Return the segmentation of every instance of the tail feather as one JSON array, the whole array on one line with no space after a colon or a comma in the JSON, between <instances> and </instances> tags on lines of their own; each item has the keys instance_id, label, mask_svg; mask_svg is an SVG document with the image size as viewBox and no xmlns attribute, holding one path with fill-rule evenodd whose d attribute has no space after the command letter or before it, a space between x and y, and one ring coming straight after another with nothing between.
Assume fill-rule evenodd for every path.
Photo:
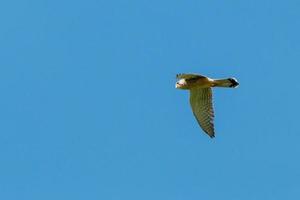
<instances>
[{"instance_id":1,"label":"tail feather","mask_svg":"<svg viewBox=\"0 0 300 200\"><path fill-rule=\"evenodd\" d=\"M214 80L214 87L225 87L236 88L239 84L235 78L230 78L226 79L220 79Z\"/></svg>"}]
</instances>

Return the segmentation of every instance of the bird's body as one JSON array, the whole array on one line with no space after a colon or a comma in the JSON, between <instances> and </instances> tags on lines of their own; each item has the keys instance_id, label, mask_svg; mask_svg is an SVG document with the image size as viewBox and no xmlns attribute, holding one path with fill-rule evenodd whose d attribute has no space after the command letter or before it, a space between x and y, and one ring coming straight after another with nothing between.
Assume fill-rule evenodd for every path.
<instances>
[{"instance_id":1,"label":"bird's body","mask_svg":"<svg viewBox=\"0 0 300 200\"><path fill-rule=\"evenodd\" d=\"M190 102L193 112L193 113L202 129L211 137L214 137L215 134L214 129L214 123L213 121L214 117L214 113L212 101L212 87L231 87L233 88L238 86L239 84L235 78L221 79L212 79L202 75L196 74L179 74L175 77L177 78L176 87L178 89L190 90Z\"/></svg>"}]
</instances>

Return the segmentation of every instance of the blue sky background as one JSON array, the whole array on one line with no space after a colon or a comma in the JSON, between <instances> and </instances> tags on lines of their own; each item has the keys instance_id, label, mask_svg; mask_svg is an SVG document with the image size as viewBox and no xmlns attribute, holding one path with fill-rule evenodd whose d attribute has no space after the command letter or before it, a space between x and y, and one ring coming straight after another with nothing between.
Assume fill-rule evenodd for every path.
<instances>
[{"instance_id":1,"label":"blue sky background","mask_svg":"<svg viewBox=\"0 0 300 200\"><path fill-rule=\"evenodd\" d=\"M33 200L72 199L76 200L91 199L117 200L122 199L138 200L167 199L177 200L186 199L274 200L285 199L300 199L300 140L299 117L300 86L299 82L300 64L300 4L299 0L207 1L159 1L133 0L129 1L65 0L11 0L0 2L0 122L0 199L10 200L28 199ZM188 92L174 89L175 73L194 72L217 78L236 76L240 83L239 89L214 89L216 138L212 140L201 131L189 107Z\"/></svg>"}]
</instances>

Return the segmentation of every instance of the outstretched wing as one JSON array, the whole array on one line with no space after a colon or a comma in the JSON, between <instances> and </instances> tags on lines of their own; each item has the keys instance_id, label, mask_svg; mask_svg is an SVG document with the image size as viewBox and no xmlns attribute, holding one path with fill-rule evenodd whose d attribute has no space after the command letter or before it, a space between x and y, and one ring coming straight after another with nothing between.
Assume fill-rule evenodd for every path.
<instances>
[{"instance_id":1,"label":"outstretched wing","mask_svg":"<svg viewBox=\"0 0 300 200\"><path fill-rule=\"evenodd\" d=\"M199 74L177 74L176 77L176 79L186 79L197 78L201 78L206 77Z\"/></svg>"},{"instance_id":2,"label":"outstretched wing","mask_svg":"<svg viewBox=\"0 0 300 200\"><path fill-rule=\"evenodd\" d=\"M190 102L192 109L193 113L199 124L202 129L212 138L214 137L214 121L213 123L214 117L214 113L212 101L212 89L210 88L203 88L201 89L194 89L190 90Z\"/></svg>"}]
</instances>

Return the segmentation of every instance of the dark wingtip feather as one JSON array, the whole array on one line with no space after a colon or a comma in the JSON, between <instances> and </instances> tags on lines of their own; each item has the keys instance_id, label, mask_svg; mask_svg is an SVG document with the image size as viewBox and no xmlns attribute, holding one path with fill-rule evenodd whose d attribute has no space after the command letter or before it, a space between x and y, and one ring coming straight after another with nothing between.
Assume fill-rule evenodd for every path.
<instances>
[{"instance_id":1,"label":"dark wingtip feather","mask_svg":"<svg viewBox=\"0 0 300 200\"><path fill-rule=\"evenodd\" d=\"M230 87L235 88L239 86L239 84L235 78L228 78L228 79L231 83Z\"/></svg>"}]
</instances>

